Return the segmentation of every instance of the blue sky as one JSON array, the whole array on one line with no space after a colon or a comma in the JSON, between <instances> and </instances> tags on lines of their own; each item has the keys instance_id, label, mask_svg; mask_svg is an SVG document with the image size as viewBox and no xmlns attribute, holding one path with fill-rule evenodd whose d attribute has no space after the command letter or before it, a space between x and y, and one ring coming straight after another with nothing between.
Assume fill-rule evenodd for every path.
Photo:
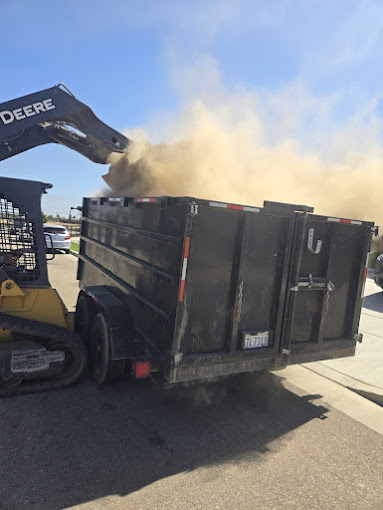
<instances>
[{"instance_id":1,"label":"blue sky","mask_svg":"<svg viewBox=\"0 0 383 510\"><path fill-rule=\"evenodd\" d=\"M189 100L207 95L207 101L214 101L212 89L219 90L222 98L232 97L240 91L257 99L268 139L290 137L300 141L303 148L316 145L318 150L342 132L342 126L363 125L366 145L372 137L377 144L381 143L380 123L383 112L383 68L381 54L383 43L383 2L373 0L301 1L214 0L170 1L89 0L57 2L21 0L0 0L1 26L1 68L0 103L63 82L107 124L119 131L148 125L154 142L167 141L165 125L178 114ZM80 204L81 198L103 187L102 174L108 172L106 167L92 163L69 149L51 144L31 150L0 163L1 175L53 182L54 186L42 206L47 213L69 214L69 207Z\"/></svg>"}]
</instances>

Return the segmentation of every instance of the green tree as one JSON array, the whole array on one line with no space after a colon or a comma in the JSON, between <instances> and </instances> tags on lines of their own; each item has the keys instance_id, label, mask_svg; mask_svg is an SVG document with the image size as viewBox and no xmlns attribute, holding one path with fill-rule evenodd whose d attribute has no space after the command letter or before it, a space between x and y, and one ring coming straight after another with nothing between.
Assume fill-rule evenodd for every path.
<instances>
[{"instance_id":1,"label":"green tree","mask_svg":"<svg viewBox=\"0 0 383 510\"><path fill-rule=\"evenodd\" d=\"M54 221L55 219L51 214L47 214L42 211L42 217L43 223L48 223Z\"/></svg>"}]
</instances>

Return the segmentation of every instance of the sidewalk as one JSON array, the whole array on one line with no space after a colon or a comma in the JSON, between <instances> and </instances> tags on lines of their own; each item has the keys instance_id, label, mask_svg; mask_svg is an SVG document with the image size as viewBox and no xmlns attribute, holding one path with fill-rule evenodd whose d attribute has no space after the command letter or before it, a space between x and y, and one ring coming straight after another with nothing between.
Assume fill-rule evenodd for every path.
<instances>
[{"instance_id":1,"label":"sidewalk","mask_svg":"<svg viewBox=\"0 0 383 510\"><path fill-rule=\"evenodd\" d=\"M357 344L355 357L337 359L303 364L302 366L338 383L343 385L383 406L383 291L374 283L372 271L370 269L366 283L365 294L359 330L363 335L363 343Z\"/></svg>"}]
</instances>

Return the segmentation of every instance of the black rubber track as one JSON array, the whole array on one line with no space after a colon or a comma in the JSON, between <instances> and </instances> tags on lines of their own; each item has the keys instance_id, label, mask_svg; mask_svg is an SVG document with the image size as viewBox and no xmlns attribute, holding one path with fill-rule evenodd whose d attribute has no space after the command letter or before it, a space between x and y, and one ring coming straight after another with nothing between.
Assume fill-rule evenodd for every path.
<instances>
[{"instance_id":1,"label":"black rubber track","mask_svg":"<svg viewBox=\"0 0 383 510\"><path fill-rule=\"evenodd\" d=\"M0 387L0 397L20 395L32 393L56 390L76 383L81 377L86 369L87 361L87 353L84 345L80 337L72 331L61 327L43 323L36 321L0 314L0 328L4 329L8 329L13 332L36 337L36 341L38 342L49 350L61 350L65 351L66 359L71 359L71 363L63 372L51 379L31 381L27 380L23 381L20 385L12 388Z\"/></svg>"}]
</instances>

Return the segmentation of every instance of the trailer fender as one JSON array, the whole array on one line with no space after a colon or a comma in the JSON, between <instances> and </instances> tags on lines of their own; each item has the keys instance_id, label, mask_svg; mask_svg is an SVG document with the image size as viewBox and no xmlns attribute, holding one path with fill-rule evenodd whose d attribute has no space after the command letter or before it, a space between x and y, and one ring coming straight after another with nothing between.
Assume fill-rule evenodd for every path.
<instances>
[{"instance_id":1,"label":"trailer fender","mask_svg":"<svg viewBox=\"0 0 383 510\"><path fill-rule=\"evenodd\" d=\"M128 305L120 299L105 286L93 286L83 288L83 292L90 297L97 308L98 312L101 312L104 316L108 325L111 348L111 359L114 360L130 358L136 356L135 341L135 331L133 318Z\"/></svg>"}]
</instances>

